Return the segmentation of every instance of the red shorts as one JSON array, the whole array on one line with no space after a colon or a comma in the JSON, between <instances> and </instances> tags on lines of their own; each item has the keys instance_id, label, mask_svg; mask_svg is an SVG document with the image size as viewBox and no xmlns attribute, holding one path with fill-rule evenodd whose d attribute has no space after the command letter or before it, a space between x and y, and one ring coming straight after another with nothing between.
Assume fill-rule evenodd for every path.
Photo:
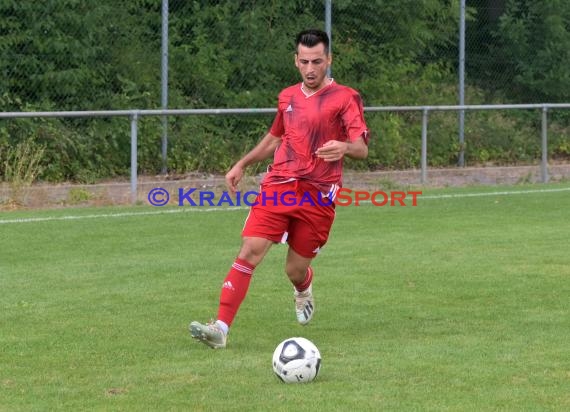
<instances>
[{"instance_id":1,"label":"red shorts","mask_svg":"<svg viewBox=\"0 0 570 412\"><path fill-rule=\"evenodd\" d=\"M276 242L288 243L293 250L300 255L307 258L314 258L327 241L335 215L334 203L322 198L318 190L309 184L297 181L267 185L262 185L261 190L250 210L241 235L247 237L260 237Z\"/></svg>"}]
</instances>

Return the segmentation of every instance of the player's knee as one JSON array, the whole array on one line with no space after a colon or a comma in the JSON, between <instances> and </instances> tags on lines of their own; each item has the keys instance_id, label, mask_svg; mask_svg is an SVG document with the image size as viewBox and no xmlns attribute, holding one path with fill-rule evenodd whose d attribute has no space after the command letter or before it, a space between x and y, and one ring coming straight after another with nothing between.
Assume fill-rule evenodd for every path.
<instances>
[{"instance_id":1,"label":"player's knee","mask_svg":"<svg viewBox=\"0 0 570 412\"><path fill-rule=\"evenodd\" d=\"M285 271L289 279L294 282L302 282L304 279L306 275L307 267L303 266L300 266L290 262L288 262L285 267Z\"/></svg>"},{"instance_id":2,"label":"player's knee","mask_svg":"<svg viewBox=\"0 0 570 412\"><path fill-rule=\"evenodd\" d=\"M238 257L246 261L255 266L259 264L264 257L272 243L268 242L262 242L245 238L244 238Z\"/></svg>"},{"instance_id":3,"label":"player's knee","mask_svg":"<svg viewBox=\"0 0 570 412\"><path fill-rule=\"evenodd\" d=\"M242 248L239 253L238 256L239 258L244 260L248 262L253 265L257 266L260 262L262 260L263 256L258 253L254 250L246 248Z\"/></svg>"}]
</instances>

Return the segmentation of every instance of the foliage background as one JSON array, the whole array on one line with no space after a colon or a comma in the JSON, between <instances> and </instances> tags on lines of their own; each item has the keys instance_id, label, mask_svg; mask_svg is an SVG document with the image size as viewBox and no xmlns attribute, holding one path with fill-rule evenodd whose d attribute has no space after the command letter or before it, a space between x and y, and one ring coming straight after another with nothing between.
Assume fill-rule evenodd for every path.
<instances>
[{"instance_id":1,"label":"foliage background","mask_svg":"<svg viewBox=\"0 0 570 412\"><path fill-rule=\"evenodd\" d=\"M55 1L7 0L0 3L0 69L4 77L0 85L0 111L160 109L161 4L152 0L59 0ZM284 87L299 80L293 61L293 38L300 29L308 27L324 28L324 1L199 1L169 0L169 108L274 107L277 94ZM459 0L333 0L333 77L361 92L366 106L456 104ZM570 101L570 4L562 0L472 0L467 2L467 104L566 102ZM2 168L10 148L29 140L44 148L40 176L42 180L91 182L101 178L127 175L129 166L129 128L126 118L100 119L24 119L0 121L0 179L6 178ZM169 119L168 172L183 173L191 171L222 172L257 142L272 120L269 116L209 116ZM535 162L540 156L540 114L531 112L482 112L466 114L466 163L507 164ZM418 167L421 123L417 113L366 114L373 136L367 162L349 163L349 167L370 169ZM457 158L457 114L452 112L430 115L429 138L429 161L431 167L455 165ZM159 118L143 118L140 123L139 172L158 173L161 168L161 123ZM551 158L569 158L570 150L568 113L561 111L550 114L549 150Z\"/></svg>"}]
</instances>

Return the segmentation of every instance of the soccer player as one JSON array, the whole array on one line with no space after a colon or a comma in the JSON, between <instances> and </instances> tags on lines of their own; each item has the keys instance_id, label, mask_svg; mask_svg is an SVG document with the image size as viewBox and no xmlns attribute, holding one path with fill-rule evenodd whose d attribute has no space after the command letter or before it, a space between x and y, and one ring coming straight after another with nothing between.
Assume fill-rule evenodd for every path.
<instances>
[{"instance_id":1,"label":"soccer player","mask_svg":"<svg viewBox=\"0 0 570 412\"><path fill-rule=\"evenodd\" d=\"M269 131L257 145L234 165L225 177L229 191L235 192L247 166L272 157L273 161L262 181L259 195L250 210L242 232L242 245L222 285L216 322L204 324L195 321L190 324L191 336L212 348L225 348L229 329L247 293L253 272L274 243L285 242L289 245L284 269L293 286L297 321L304 326L312 319L315 307L312 291L313 269L310 263L326 243L335 216L334 197L342 183L342 166L344 156L363 160L368 154L368 130L364 119L362 99L355 90L337 83L326 75L332 61L328 35L320 30L311 29L300 32L296 38L295 64L303 81L281 91L278 98L278 112Z\"/></svg>"}]
</instances>

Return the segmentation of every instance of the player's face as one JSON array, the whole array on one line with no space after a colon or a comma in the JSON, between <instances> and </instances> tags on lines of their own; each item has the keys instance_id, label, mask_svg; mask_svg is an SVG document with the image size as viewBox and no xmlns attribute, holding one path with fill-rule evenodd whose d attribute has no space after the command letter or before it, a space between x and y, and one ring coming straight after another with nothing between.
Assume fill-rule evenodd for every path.
<instances>
[{"instance_id":1,"label":"player's face","mask_svg":"<svg viewBox=\"0 0 570 412\"><path fill-rule=\"evenodd\" d=\"M325 53L325 48L323 43L320 43L315 46L310 48L299 44L295 58L295 65L299 70L306 88L314 91L318 90L325 85L326 75L327 69L331 62L331 56Z\"/></svg>"}]
</instances>

